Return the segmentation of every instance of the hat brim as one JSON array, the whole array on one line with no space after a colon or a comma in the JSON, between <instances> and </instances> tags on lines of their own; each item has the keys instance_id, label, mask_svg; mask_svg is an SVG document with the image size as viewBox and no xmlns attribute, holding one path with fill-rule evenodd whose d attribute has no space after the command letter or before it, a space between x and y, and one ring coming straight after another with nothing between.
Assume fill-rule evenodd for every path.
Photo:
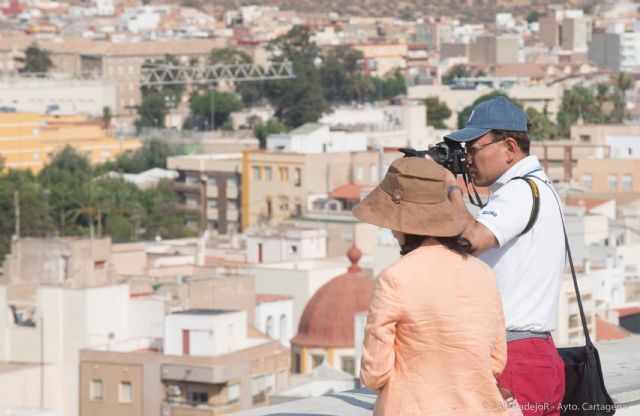
<instances>
[{"instance_id":1,"label":"hat brim","mask_svg":"<svg viewBox=\"0 0 640 416\"><path fill-rule=\"evenodd\" d=\"M474 140L486 134L491 131L491 129L466 127L443 137L446 139L449 139L458 142L466 142Z\"/></svg>"},{"instance_id":2,"label":"hat brim","mask_svg":"<svg viewBox=\"0 0 640 416\"><path fill-rule=\"evenodd\" d=\"M463 223L457 218L454 208L448 199L438 203L427 204L402 201L395 203L387 192L378 185L373 191L354 207L352 212L354 216L361 221L407 234L441 237L448 237L460 235L464 229Z\"/></svg>"}]
</instances>

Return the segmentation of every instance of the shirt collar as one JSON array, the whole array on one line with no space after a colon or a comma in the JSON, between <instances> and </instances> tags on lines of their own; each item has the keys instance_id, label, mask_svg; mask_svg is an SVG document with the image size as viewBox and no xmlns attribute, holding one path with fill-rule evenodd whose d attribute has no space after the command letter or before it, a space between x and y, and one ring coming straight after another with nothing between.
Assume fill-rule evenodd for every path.
<instances>
[{"instance_id":1,"label":"shirt collar","mask_svg":"<svg viewBox=\"0 0 640 416\"><path fill-rule=\"evenodd\" d=\"M494 192L501 188L505 184L515 177L524 176L532 172L540 169L540 164L538 159L535 155L530 155L521 160L514 165L492 184L488 188L493 192Z\"/></svg>"}]
</instances>

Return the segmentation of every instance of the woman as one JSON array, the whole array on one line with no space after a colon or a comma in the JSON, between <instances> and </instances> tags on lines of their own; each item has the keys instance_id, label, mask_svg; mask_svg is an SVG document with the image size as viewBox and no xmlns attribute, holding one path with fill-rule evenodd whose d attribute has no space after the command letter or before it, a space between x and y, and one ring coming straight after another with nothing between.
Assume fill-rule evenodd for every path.
<instances>
[{"instance_id":1,"label":"woman","mask_svg":"<svg viewBox=\"0 0 640 416\"><path fill-rule=\"evenodd\" d=\"M365 332L360 378L365 387L379 392L373 415L423 415L434 416L507 415L495 378L506 365L506 351L504 317L494 274L486 264L469 255L471 247L468 241L460 237L463 228L447 198L444 169L431 160L409 157L395 160L380 185L353 209L353 214L359 220L390 229L400 244L402 257L378 276L371 301Z\"/></svg>"}]
</instances>

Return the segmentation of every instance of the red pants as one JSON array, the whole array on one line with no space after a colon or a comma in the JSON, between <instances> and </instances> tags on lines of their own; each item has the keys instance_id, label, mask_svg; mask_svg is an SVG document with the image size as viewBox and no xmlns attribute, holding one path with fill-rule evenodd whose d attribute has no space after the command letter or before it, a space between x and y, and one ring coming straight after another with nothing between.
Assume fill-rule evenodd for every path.
<instances>
[{"instance_id":1,"label":"red pants","mask_svg":"<svg viewBox=\"0 0 640 416\"><path fill-rule=\"evenodd\" d=\"M498 379L499 383L512 391L522 410L524 416L559 416L559 408L565 391L564 363L558 354L552 338L532 338L515 341L507 343L508 355L506 368Z\"/></svg>"}]
</instances>

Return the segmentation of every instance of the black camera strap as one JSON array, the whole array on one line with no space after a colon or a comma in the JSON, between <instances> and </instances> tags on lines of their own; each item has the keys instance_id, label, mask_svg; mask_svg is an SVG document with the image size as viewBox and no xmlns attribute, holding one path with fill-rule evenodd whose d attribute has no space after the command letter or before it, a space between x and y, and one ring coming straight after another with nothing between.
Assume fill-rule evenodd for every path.
<instances>
[{"instance_id":1,"label":"black camera strap","mask_svg":"<svg viewBox=\"0 0 640 416\"><path fill-rule=\"evenodd\" d=\"M483 208L487 205L484 203L482 203L481 199L475 187L472 183L470 177L468 173L463 173L462 175L465 185L470 204L471 204L480 208ZM472 188L475 195L476 201L474 201L470 191L469 189L469 185L471 182L471 188Z\"/></svg>"}]
</instances>

